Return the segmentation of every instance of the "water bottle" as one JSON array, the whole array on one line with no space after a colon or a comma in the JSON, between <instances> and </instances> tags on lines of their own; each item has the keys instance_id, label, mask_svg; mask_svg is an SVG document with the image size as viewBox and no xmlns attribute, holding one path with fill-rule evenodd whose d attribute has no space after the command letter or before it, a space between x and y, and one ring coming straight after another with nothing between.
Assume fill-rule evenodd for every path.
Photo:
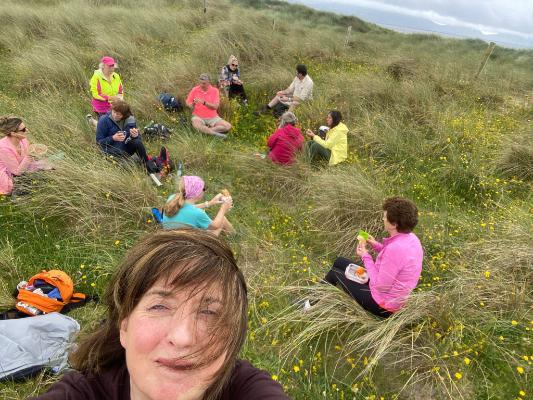
<instances>
[{"instance_id":1,"label":"water bottle","mask_svg":"<svg viewBox=\"0 0 533 400\"><path fill-rule=\"evenodd\" d=\"M162 223L163 219L163 217L159 209L154 207L153 209L152 207L152 213L154 217L154 218L158 223Z\"/></svg>"}]
</instances>

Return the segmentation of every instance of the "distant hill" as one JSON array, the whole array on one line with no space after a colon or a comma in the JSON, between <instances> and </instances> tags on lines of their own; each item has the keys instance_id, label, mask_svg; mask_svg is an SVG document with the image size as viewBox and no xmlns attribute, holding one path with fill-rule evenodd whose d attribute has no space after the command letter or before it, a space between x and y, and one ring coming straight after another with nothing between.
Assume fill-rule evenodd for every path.
<instances>
[{"instance_id":1,"label":"distant hill","mask_svg":"<svg viewBox=\"0 0 533 400\"><path fill-rule=\"evenodd\" d=\"M354 15L366 21L373 23L392 29L403 32L418 32L435 33L446 36L458 38L477 38L486 41L495 41L498 45L506 47L523 48L533 48L533 40L509 33L489 32L484 32L472 28L448 25L444 25L419 16L409 15L364 7L352 4L348 4L334 1L314 0L288 0L289 3L295 3L304 4L315 9L337 13L349 16Z\"/></svg>"}]
</instances>

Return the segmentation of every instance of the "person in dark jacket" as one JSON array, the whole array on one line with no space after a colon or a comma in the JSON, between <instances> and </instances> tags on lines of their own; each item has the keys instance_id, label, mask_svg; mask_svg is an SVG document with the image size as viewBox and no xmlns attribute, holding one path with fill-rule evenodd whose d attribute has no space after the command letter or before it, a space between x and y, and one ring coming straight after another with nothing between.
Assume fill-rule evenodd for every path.
<instances>
[{"instance_id":1,"label":"person in dark jacket","mask_svg":"<svg viewBox=\"0 0 533 400\"><path fill-rule=\"evenodd\" d=\"M304 141L304 138L300 129L296 127L297 119L295 115L291 112L285 112L280 118L280 124L277 130L268 138L267 145L270 150L267 156L274 162L280 164L293 164L296 153L302 149Z\"/></svg>"},{"instance_id":2,"label":"person in dark jacket","mask_svg":"<svg viewBox=\"0 0 533 400\"><path fill-rule=\"evenodd\" d=\"M72 365L80 372L70 372L37 399L42 400L98 400L102 399L117 400L194 400L289 400L280 384L272 379L270 374L255 368L248 362L237 358L246 337L248 308L246 283L229 246L207 231L196 229L152 231L128 252L106 291L107 316L91 336L85 337L70 358Z\"/></svg>"},{"instance_id":3,"label":"person in dark jacket","mask_svg":"<svg viewBox=\"0 0 533 400\"><path fill-rule=\"evenodd\" d=\"M128 157L136 153L145 167L148 160L147 154L134 118L131 112L130 106L125 102L121 100L115 100L112 104L111 111L100 118L97 125L96 136L96 141L99 145L104 153L111 155L122 157Z\"/></svg>"}]
</instances>

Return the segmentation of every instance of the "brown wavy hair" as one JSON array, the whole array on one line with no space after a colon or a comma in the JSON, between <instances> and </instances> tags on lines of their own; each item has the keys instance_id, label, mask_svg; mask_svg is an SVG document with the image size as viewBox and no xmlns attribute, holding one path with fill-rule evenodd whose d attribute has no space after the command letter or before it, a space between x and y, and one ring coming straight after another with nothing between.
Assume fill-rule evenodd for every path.
<instances>
[{"instance_id":1,"label":"brown wavy hair","mask_svg":"<svg viewBox=\"0 0 533 400\"><path fill-rule=\"evenodd\" d=\"M125 351L120 342L120 323L130 315L141 299L153 285L162 280L169 283L175 291L190 289L195 293L214 288L220 289L222 306L219 315L210 329L210 343L196 353L201 360L196 367L204 366L225 354L224 363L214 377L204 396L204 400L212 400L217 398L231 378L237 356L246 338L247 322L247 289L243 275L237 266L232 250L220 239L206 231L194 229L180 229L178 230L161 230L148 235L134 246L126 255L106 291L107 318L94 332L82 340L78 348L71 356L71 362L74 368L84 372L99 373L126 364Z\"/></svg>"},{"instance_id":2,"label":"brown wavy hair","mask_svg":"<svg viewBox=\"0 0 533 400\"><path fill-rule=\"evenodd\" d=\"M1 133L5 136L10 136L12 132L16 132L21 124L23 122L21 118L13 116L7 116L3 117L0 117L0 133Z\"/></svg>"},{"instance_id":3,"label":"brown wavy hair","mask_svg":"<svg viewBox=\"0 0 533 400\"><path fill-rule=\"evenodd\" d=\"M392 224L396 224L396 228L398 232L407 233L411 232L416 226L418 222L418 210L415 204L411 200L401 197L392 197L385 200L382 206L383 211L387 211L387 220Z\"/></svg>"},{"instance_id":4,"label":"brown wavy hair","mask_svg":"<svg viewBox=\"0 0 533 400\"><path fill-rule=\"evenodd\" d=\"M130 107L129 104L122 100L116 100L112 102L111 106L113 111L121 113L123 117L122 120L126 120L128 118L132 115L132 112Z\"/></svg>"}]
</instances>

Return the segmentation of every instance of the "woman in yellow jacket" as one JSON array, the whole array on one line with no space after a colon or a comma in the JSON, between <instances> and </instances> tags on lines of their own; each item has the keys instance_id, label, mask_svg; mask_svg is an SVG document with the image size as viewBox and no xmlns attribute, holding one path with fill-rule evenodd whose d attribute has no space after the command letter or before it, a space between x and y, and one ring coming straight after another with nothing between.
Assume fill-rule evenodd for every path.
<instances>
[{"instance_id":1,"label":"woman in yellow jacket","mask_svg":"<svg viewBox=\"0 0 533 400\"><path fill-rule=\"evenodd\" d=\"M313 140L306 142L306 152L309 158L312 162L321 158L329 161L329 165L335 165L346 160L348 150L347 139L348 129L345 124L341 122L342 116L340 112L336 110L333 110L328 113L326 120L327 125L330 129L326 134L325 140L308 129L305 133Z\"/></svg>"},{"instance_id":2,"label":"woman in yellow jacket","mask_svg":"<svg viewBox=\"0 0 533 400\"><path fill-rule=\"evenodd\" d=\"M104 56L101 60L99 67L99 69L95 70L90 82L90 87L92 98L91 104L96 118L95 120L90 114L87 115L87 119L92 125L96 126L97 120L102 116L108 113L111 109L111 102L116 99L123 99L123 86L119 74L115 72L115 69L118 65L112 57L108 56Z\"/></svg>"}]
</instances>

